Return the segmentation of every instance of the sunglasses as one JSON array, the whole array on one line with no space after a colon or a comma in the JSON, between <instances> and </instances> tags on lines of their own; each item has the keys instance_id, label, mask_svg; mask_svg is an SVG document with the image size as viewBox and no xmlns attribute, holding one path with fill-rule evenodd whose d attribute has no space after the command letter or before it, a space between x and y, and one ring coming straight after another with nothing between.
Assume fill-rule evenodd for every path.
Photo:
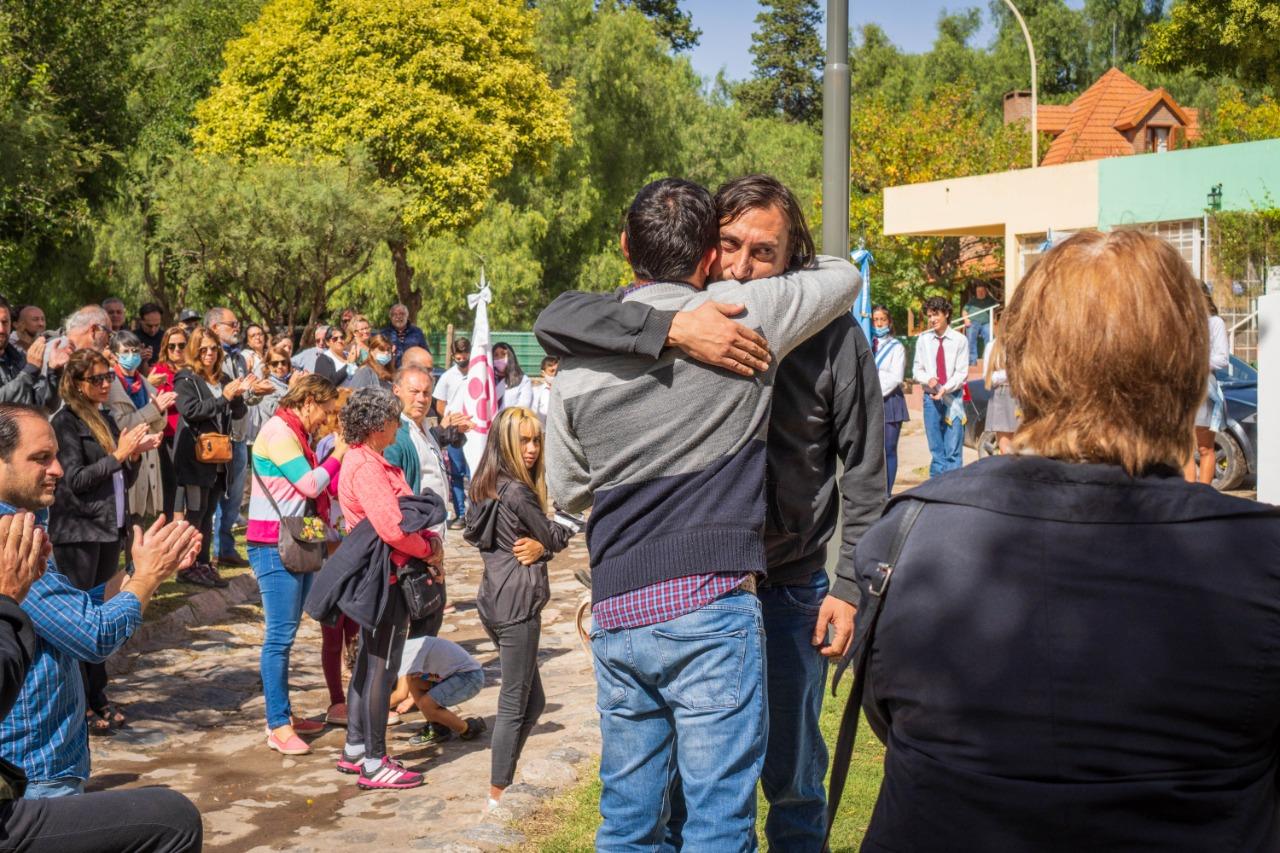
<instances>
[{"instance_id":1,"label":"sunglasses","mask_svg":"<svg viewBox=\"0 0 1280 853\"><path fill-rule=\"evenodd\" d=\"M201 355L208 353L214 353L218 352L220 348L216 346L207 346L205 347L199 347L198 353Z\"/></svg>"},{"instance_id":2,"label":"sunglasses","mask_svg":"<svg viewBox=\"0 0 1280 853\"><path fill-rule=\"evenodd\" d=\"M89 384L105 384L110 382L112 377L112 373L102 373L100 374L95 374L84 377L83 381Z\"/></svg>"},{"instance_id":3,"label":"sunglasses","mask_svg":"<svg viewBox=\"0 0 1280 853\"><path fill-rule=\"evenodd\" d=\"M269 367L286 367L290 365L290 362L286 360L277 360L269 362Z\"/></svg>"},{"instance_id":4,"label":"sunglasses","mask_svg":"<svg viewBox=\"0 0 1280 853\"><path fill-rule=\"evenodd\" d=\"M187 344L184 340L180 342L172 342L167 345L167 349L170 351L179 351L185 348Z\"/></svg>"}]
</instances>

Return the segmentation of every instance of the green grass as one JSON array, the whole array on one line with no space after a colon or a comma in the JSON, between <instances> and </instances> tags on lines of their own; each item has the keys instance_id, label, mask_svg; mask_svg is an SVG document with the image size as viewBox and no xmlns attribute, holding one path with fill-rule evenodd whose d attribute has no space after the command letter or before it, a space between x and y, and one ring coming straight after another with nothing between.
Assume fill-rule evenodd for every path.
<instances>
[{"instance_id":1,"label":"green grass","mask_svg":"<svg viewBox=\"0 0 1280 853\"><path fill-rule=\"evenodd\" d=\"M145 622L155 622L184 606L190 596L206 590L207 588L181 582L175 576L162 583L153 594L144 616ZM224 568L218 571L227 580L252 571L248 568ZM243 532L236 536L238 553L242 556L247 554ZM122 554L122 566L125 558Z\"/></svg>"},{"instance_id":2,"label":"green grass","mask_svg":"<svg viewBox=\"0 0 1280 853\"><path fill-rule=\"evenodd\" d=\"M590 853L594 848L594 835L600 821L598 807L601 787L594 766L588 769L589 779L556 798L521 826L527 837L523 850L544 853ZM884 749L863 720L831 841L832 853L857 850L867 826L878 792L883 771ZM847 673L836 698L826 695L820 724L829 749L833 749L841 715L847 700L851 676ZM762 850L769 850L762 833L768 807L761 793L758 800L758 831Z\"/></svg>"}]
</instances>

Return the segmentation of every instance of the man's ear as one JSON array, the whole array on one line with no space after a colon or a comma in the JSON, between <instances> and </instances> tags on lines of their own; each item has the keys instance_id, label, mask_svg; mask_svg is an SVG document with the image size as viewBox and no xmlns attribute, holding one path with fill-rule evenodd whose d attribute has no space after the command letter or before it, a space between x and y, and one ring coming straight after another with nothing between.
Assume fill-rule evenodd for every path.
<instances>
[{"instance_id":1,"label":"man's ear","mask_svg":"<svg viewBox=\"0 0 1280 853\"><path fill-rule=\"evenodd\" d=\"M622 231L620 234L620 246L621 252L625 260L630 261L628 242L626 232Z\"/></svg>"},{"instance_id":2,"label":"man's ear","mask_svg":"<svg viewBox=\"0 0 1280 853\"><path fill-rule=\"evenodd\" d=\"M710 273L719 259L720 253L720 247L718 242L705 252L699 264L699 270L704 280L710 277Z\"/></svg>"}]
</instances>

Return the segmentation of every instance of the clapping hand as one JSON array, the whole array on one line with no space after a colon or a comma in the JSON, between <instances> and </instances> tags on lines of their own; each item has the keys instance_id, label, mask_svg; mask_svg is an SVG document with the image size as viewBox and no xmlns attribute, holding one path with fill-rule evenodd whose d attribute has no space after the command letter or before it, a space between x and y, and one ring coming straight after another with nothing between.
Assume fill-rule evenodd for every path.
<instances>
[{"instance_id":1,"label":"clapping hand","mask_svg":"<svg viewBox=\"0 0 1280 853\"><path fill-rule=\"evenodd\" d=\"M51 549L51 544L45 531L35 524L35 515L29 512L20 512L0 517L0 594L19 602L25 597L31 585L43 574Z\"/></svg>"},{"instance_id":2,"label":"clapping hand","mask_svg":"<svg viewBox=\"0 0 1280 853\"><path fill-rule=\"evenodd\" d=\"M177 397L176 393L172 391L159 391L152 398L158 410L163 412L170 408L176 401Z\"/></svg>"},{"instance_id":3,"label":"clapping hand","mask_svg":"<svg viewBox=\"0 0 1280 853\"><path fill-rule=\"evenodd\" d=\"M131 461L136 461L143 452L158 447L158 443L150 443L148 425L143 423L122 431L117 442L117 447L112 455L122 464Z\"/></svg>"},{"instance_id":4,"label":"clapping hand","mask_svg":"<svg viewBox=\"0 0 1280 853\"><path fill-rule=\"evenodd\" d=\"M160 515L146 531L135 525L131 553L134 565L133 580L151 585L152 589L180 569L188 567L193 563L198 553L201 541L199 530L186 521L167 522L164 515Z\"/></svg>"}]
</instances>

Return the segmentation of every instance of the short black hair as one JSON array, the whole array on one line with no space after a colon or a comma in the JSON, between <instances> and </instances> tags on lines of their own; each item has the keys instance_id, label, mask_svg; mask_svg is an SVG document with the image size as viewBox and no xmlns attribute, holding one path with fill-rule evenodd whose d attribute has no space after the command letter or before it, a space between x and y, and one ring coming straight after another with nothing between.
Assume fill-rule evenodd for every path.
<instances>
[{"instance_id":1,"label":"short black hair","mask_svg":"<svg viewBox=\"0 0 1280 853\"><path fill-rule=\"evenodd\" d=\"M20 439L21 430L19 422L22 417L33 417L47 421L47 414L40 408L29 404L11 403L0 403L0 458L6 462L10 461Z\"/></svg>"},{"instance_id":2,"label":"short black hair","mask_svg":"<svg viewBox=\"0 0 1280 853\"><path fill-rule=\"evenodd\" d=\"M159 313L163 316L163 310L159 305L153 302L143 303L137 313L138 318L151 313Z\"/></svg>"},{"instance_id":3,"label":"short black hair","mask_svg":"<svg viewBox=\"0 0 1280 853\"><path fill-rule=\"evenodd\" d=\"M715 206L710 193L702 186L683 179L665 178L646 185L636 196L626 214L624 226L630 264L637 279L651 281L683 281L692 276L706 252L717 245L719 228Z\"/></svg>"},{"instance_id":4,"label":"short black hair","mask_svg":"<svg viewBox=\"0 0 1280 853\"><path fill-rule=\"evenodd\" d=\"M453 346L453 351L455 354L460 353L469 353L471 349L471 342L466 336L459 336L454 339Z\"/></svg>"},{"instance_id":5,"label":"short black hair","mask_svg":"<svg viewBox=\"0 0 1280 853\"><path fill-rule=\"evenodd\" d=\"M540 370L544 370L550 366L558 366L560 359L556 356L545 356L540 363Z\"/></svg>"},{"instance_id":6,"label":"short black hair","mask_svg":"<svg viewBox=\"0 0 1280 853\"><path fill-rule=\"evenodd\" d=\"M950 298L939 296L934 296L925 299L922 306L922 310L927 314L932 311L936 311L945 314L949 321L951 317L954 309Z\"/></svg>"}]
</instances>

